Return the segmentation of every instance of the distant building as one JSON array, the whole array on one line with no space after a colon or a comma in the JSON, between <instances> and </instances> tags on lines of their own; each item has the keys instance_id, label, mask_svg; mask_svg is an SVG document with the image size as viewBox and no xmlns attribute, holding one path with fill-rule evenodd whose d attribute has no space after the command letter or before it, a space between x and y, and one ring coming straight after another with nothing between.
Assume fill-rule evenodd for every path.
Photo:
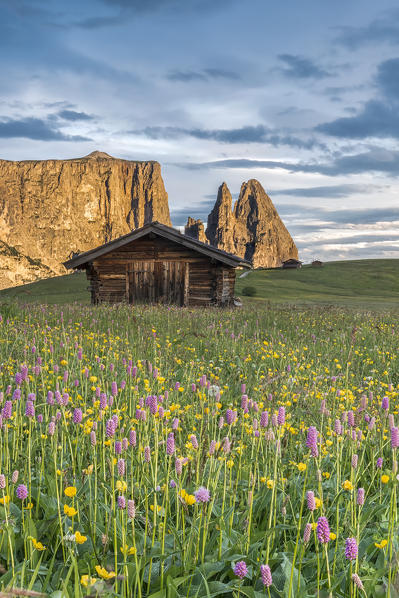
<instances>
[{"instance_id":1,"label":"distant building","mask_svg":"<svg viewBox=\"0 0 399 598\"><path fill-rule=\"evenodd\" d=\"M323 266L323 262L319 260L315 260L311 262L311 266L314 267L319 267Z\"/></svg>"},{"instance_id":2,"label":"distant building","mask_svg":"<svg viewBox=\"0 0 399 598\"><path fill-rule=\"evenodd\" d=\"M67 268L85 270L90 283L91 299L93 304L104 302L116 303L123 302L134 304L162 303L183 306L232 306L234 302L235 271L237 267L251 268L250 262L206 244L183 234L170 227L157 222L153 222L92 250L76 255L63 264Z\"/></svg>"},{"instance_id":3,"label":"distant building","mask_svg":"<svg viewBox=\"0 0 399 598\"><path fill-rule=\"evenodd\" d=\"M282 268L285 269L296 269L301 268L302 264L302 262L296 259L292 258L287 260L282 263Z\"/></svg>"}]
</instances>

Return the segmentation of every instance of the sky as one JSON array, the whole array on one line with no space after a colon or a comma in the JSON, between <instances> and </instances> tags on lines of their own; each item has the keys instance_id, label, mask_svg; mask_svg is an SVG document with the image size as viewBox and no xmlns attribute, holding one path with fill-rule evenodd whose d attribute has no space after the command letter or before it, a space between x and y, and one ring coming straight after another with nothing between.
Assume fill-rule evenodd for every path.
<instances>
[{"instance_id":1,"label":"sky","mask_svg":"<svg viewBox=\"0 0 399 598\"><path fill-rule=\"evenodd\" d=\"M332 2L305 0L163 0L0 0L0 158L13 160L81 157L97 149L128 160L158 160L161 164L174 226L183 226L188 216L205 219L215 203L218 187L224 180L236 200L242 183L252 178L259 180L271 198L296 243L303 261L373 258L399 258L399 8L393 0L336 0Z\"/></svg>"}]
</instances>

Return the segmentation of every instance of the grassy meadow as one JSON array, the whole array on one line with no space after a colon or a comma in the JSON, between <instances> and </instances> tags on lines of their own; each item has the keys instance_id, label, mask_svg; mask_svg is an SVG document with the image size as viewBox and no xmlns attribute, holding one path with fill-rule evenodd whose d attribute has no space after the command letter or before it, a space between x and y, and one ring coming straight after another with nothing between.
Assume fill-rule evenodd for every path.
<instances>
[{"instance_id":1,"label":"grassy meadow","mask_svg":"<svg viewBox=\"0 0 399 598\"><path fill-rule=\"evenodd\" d=\"M90 306L84 293L87 285L82 274L26 285L27 295L17 289L0 293L0 588L8 597L22 592L62 598L90 596L157 598L312 598L399 597L399 541L397 472L399 385L398 341L399 325L395 307L395 261L380 267L382 283L347 278L354 288L352 308L304 304L323 288L310 278L317 275L330 279L336 265L296 271L258 271L239 281L238 285L256 285L260 293L239 310L183 309L169 307ZM280 304L275 303L282 275L291 277L302 290L302 303L287 305L294 292L288 285ZM373 310L367 305L366 285L370 291L385 309ZM343 292L345 276L337 276L334 296L350 297ZM363 309L356 308L358 295L364 300Z\"/></svg>"},{"instance_id":2,"label":"grassy meadow","mask_svg":"<svg viewBox=\"0 0 399 598\"><path fill-rule=\"evenodd\" d=\"M391 259L326 262L320 269L307 265L297 270L269 269L251 271L245 278L240 278L241 271L237 270L236 293L246 302L251 301L259 302L268 301L274 304L302 304L337 305L349 307L379 309L394 308L398 305L399 293L399 260ZM88 290L88 282L85 274L80 272L43 280L0 291L0 303L16 300L26 303L39 302L54 304L77 302L87 304L91 302ZM255 287L256 295L250 299L242 296L242 290L247 286Z\"/></svg>"}]
</instances>

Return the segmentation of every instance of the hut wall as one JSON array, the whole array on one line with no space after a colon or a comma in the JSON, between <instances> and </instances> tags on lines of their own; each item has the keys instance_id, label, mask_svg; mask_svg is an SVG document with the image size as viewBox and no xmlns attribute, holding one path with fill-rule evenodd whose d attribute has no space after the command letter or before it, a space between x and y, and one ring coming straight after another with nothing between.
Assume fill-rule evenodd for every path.
<instances>
[{"instance_id":1,"label":"hut wall","mask_svg":"<svg viewBox=\"0 0 399 598\"><path fill-rule=\"evenodd\" d=\"M216 296L216 300L218 305L226 306L232 304L234 296L235 278L236 274L233 268L220 267L217 269L217 273Z\"/></svg>"},{"instance_id":2,"label":"hut wall","mask_svg":"<svg viewBox=\"0 0 399 598\"><path fill-rule=\"evenodd\" d=\"M221 266L209 258L188 248L159 237L146 237L134 241L95 259L87 269L93 303L104 302L130 302L134 303L161 302L193 306L201 306L231 303L234 291L235 269Z\"/></svg>"}]
</instances>

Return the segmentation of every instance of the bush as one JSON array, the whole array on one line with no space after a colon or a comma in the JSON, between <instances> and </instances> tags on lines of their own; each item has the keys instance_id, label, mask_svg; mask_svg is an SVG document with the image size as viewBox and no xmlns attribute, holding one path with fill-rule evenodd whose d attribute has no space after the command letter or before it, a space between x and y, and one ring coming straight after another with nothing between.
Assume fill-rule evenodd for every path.
<instances>
[{"instance_id":1,"label":"bush","mask_svg":"<svg viewBox=\"0 0 399 598\"><path fill-rule=\"evenodd\" d=\"M252 286L246 286L242 289L241 294L245 296L252 297L256 296L257 292L256 288Z\"/></svg>"}]
</instances>

